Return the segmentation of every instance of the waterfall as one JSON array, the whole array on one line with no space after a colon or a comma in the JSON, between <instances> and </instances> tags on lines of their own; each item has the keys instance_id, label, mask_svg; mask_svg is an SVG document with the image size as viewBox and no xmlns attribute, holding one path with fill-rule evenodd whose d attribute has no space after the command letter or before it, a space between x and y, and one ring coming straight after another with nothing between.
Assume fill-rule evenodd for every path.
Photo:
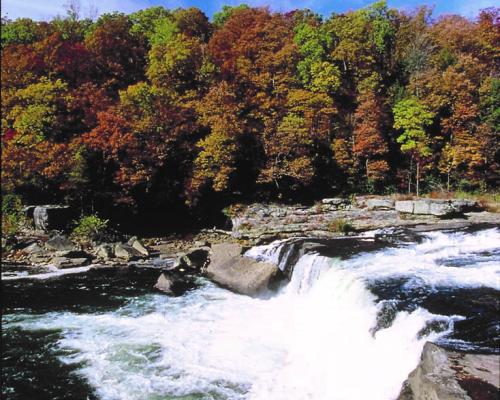
<instances>
[{"instance_id":1,"label":"waterfall","mask_svg":"<svg viewBox=\"0 0 500 400\"><path fill-rule=\"evenodd\" d=\"M250 392L250 399L255 400L273 399L277 400L328 399L362 399L385 400L397 398L402 383L418 362L421 351L426 340L434 340L448 332L452 328L453 318L434 315L420 308L412 312L399 312L390 326L373 333L377 323L377 317L382 307L357 274L342 266L341 261L313 254L306 254L300 258L294 268L292 279L278 299L285 304L291 304L295 307L292 320L283 339L286 353L283 363L265 377L258 380ZM447 328L440 332L432 332L427 335L419 335L429 322L443 319Z\"/></svg>"},{"instance_id":2,"label":"waterfall","mask_svg":"<svg viewBox=\"0 0 500 400\"><path fill-rule=\"evenodd\" d=\"M466 290L475 299L470 309L477 310L481 303L477 301L486 289L485 299L500 288L500 233L497 228L473 233L431 233L419 244L409 244L362 253L342 259L311 252L301 254L299 241L282 241L250 249L246 255L275 263L290 274L290 281L271 298L261 299L238 295L202 279L200 287L180 297L171 297L153 292L130 297L120 306L114 309L79 312L72 309L42 313L19 312L3 317L4 328L33 332L59 332L60 337L51 345L60 362L77 367L77 373L87 381L101 400L117 400L184 399L188 398L236 400L391 400L397 397L403 382L417 364L425 341L443 341L465 317L457 314L454 308L431 312L429 299L444 290L444 297L435 300L440 304L457 289ZM89 285L89 290L112 291L114 286L106 278L101 288ZM463 310L464 301L457 310Z\"/></svg>"}]
</instances>

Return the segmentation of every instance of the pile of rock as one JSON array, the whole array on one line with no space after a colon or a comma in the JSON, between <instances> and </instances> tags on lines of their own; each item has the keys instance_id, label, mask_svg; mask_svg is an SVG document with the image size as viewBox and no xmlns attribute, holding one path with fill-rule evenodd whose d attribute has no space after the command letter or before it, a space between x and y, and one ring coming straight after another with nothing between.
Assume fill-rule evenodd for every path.
<instances>
[{"instance_id":1,"label":"pile of rock","mask_svg":"<svg viewBox=\"0 0 500 400\"><path fill-rule=\"evenodd\" d=\"M149 252L139 239L135 237L131 238L127 243L102 243L86 251L62 234L57 233L49 237L41 237L37 239L28 239L16 245L17 249L10 255L17 263L28 263L34 265L52 265L59 268L70 268L83 266L88 264L101 262L112 265L145 258L150 256Z\"/></svg>"},{"instance_id":2,"label":"pile of rock","mask_svg":"<svg viewBox=\"0 0 500 400\"><path fill-rule=\"evenodd\" d=\"M156 283L155 288L169 295L181 295L188 289L193 286L195 280L207 267L209 260L209 254L211 250L210 245L206 242L198 243L193 247L186 251L175 254L172 264L163 270Z\"/></svg>"}]
</instances>

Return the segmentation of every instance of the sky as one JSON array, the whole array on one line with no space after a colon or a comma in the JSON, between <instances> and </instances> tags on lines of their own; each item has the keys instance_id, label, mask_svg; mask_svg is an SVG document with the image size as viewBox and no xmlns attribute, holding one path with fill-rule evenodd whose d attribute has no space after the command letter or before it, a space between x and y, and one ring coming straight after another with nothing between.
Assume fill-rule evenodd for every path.
<instances>
[{"instance_id":1,"label":"sky","mask_svg":"<svg viewBox=\"0 0 500 400\"><path fill-rule=\"evenodd\" d=\"M270 6L273 11L287 11L299 8L308 8L325 16L329 16L333 12L342 12L363 8L376 0L242 0L135 0L80 0L83 16L87 16L88 10L95 7L100 15L105 12L118 11L129 13L152 6L161 5L167 8L188 7L194 6L202 10L210 17L225 5L235 5L243 3L253 6ZM411 10L417 6L425 4L434 7L434 16L445 14L458 14L468 17L476 17L479 10L498 5L498 0L388 0L388 5L395 8ZM10 18L27 17L37 20L48 20L58 15L65 15L65 5L69 0L1 0L1 14Z\"/></svg>"}]
</instances>

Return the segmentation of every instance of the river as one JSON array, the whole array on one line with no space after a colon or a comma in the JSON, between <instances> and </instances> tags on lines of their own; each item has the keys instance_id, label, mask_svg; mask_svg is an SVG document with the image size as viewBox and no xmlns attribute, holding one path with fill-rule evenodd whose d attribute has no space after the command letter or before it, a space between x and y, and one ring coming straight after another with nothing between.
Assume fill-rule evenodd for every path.
<instances>
[{"instance_id":1,"label":"river","mask_svg":"<svg viewBox=\"0 0 500 400\"><path fill-rule=\"evenodd\" d=\"M159 270L143 268L93 270L58 276L51 275L23 276L2 280L2 365L2 399L45 399L162 400L173 399L288 400L359 399L388 400L396 398L406 377L417 365L424 343L430 341L455 349L486 353L499 353L500 230L496 228L465 232L434 232L425 234L419 243L403 243L340 257L316 253L305 254L295 263L290 281L269 297L253 298L235 294L199 277L196 288L179 297L169 297L152 289ZM265 259L273 256L277 244L250 249L249 255Z\"/></svg>"}]
</instances>

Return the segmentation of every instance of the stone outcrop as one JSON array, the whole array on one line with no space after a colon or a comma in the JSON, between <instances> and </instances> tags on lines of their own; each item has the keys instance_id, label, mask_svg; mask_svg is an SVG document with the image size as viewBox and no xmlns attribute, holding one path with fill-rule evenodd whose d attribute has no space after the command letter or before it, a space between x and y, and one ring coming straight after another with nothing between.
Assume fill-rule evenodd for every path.
<instances>
[{"instance_id":1,"label":"stone outcrop","mask_svg":"<svg viewBox=\"0 0 500 400\"><path fill-rule=\"evenodd\" d=\"M395 209L395 202L393 199L389 198L371 198L366 200L366 206L368 210L391 210Z\"/></svg>"},{"instance_id":2,"label":"stone outcrop","mask_svg":"<svg viewBox=\"0 0 500 400\"><path fill-rule=\"evenodd\" d=\"M397 400L497 400L500 393L500 384L498 380L500 361L500 355L485 355L461 353L447 350L428 342L424 347L419 365L409 376Z\"/></svg>"},{"instance_id":3,"label":"stone outcrop","mask_svg":"<svg viewBox=\"0 0 500 400\"><path fill-rule=\"evenodd\" d=\"M472 211L478 208L478 204L476 202L467 200L457 200L435 199L420 199L414 200L395 201L395 210L402 213L411 214L430 215L438 217L445 217L463 213L465 212Z\"/></svg>"},{"instance_id":4,"label":"stone outcrop","mask_svg":"<svg viewBox=\"0 0 500 400\"><path fill-rule=\"evenodd\" d=\"M347 207L350 203L351 202L347 199L343 198L326 198L321 201L322 204L329 206L330 210L337 209L343 209Z\"/></svg>"},{"instance_id":5,"label":"stone outcrop","mask_svg":"<svg viewBox=\"0 0 500 400\"><path fill-rule=\"evenodd\" d=\"M71 211L69 206L57 205L40 205L33 208L33 221L35 229L43 231L57 230L61 230L65 228L71 220ZM26 213L30 215L31 211L28 207Z\"/></svg>"},{"instance_id":6,"label":"stone outcrop","mask_svg":"<svg viewBox=\"0 0 500 400\"><path fill-rule=\"evenodd\" d=\"M500 223L500 214L477 212L479 207L476 202L467 200L427 199L396 201L392 197L372 196L361 196L356 198L351 202L347 199L334 198L326 199L319 203L312 206L265 204L254 204L237 207L231 216L233 238L249 240L253 244L281 238L300 237L308 237L331 238L344 235L345 230L338 228L348 223L354 231L358 231L396 226L408 226L420 224L450 223L463 222L466 218L475 223L481 222ZM464 213L468 213L465 218Z\"/></svg>"},{"instance_id":7,"label":"stone outcrop","mask_svg":"<svg viewBox=\"0 0 500 400\"><path fill-rule=\"evenodd\" d=\"M279 268L275 265L265 262L261 262L251 258L242 256L242 247L237 244L231 244L227 243L214 245L211 250L210 261L204 273L208 278L222 286L241 294L250 295L257 295L266 291L272 283L280 274Z\"/></svg>"}]
</instances>

